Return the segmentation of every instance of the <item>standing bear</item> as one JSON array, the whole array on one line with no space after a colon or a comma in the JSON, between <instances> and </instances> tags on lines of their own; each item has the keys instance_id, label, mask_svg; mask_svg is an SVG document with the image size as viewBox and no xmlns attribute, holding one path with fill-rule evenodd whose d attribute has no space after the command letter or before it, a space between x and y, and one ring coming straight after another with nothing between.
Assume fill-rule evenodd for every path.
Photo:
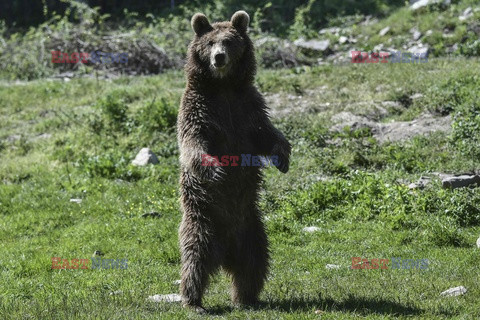
<instances>
[{"instance_id":1,"label":"standing bear","mask_svg":"<svg viewBox=\"0 0 480 320\"><path fill-rule=\"evenodd\" d=\"M269 255L268 242L261 214L257 205L259 188L262 181L261 166L243 164L243 157L271 156L273 164L284 174L288 171L291 146L284 136L270 122L265 101L253 84L256 68L253 43L247 34L249 15L243 11L237 11L229 21L210 24L205 15L198 13L192 17L191 24L195 34L188 48L188 59L185 67L187 82L178 117L178 140L180 152L180 187L183 216L179 231L182 266L181 273L181 293L184 305L203 314L202 298L210 276L221 267L232 276L232 300L237 305L251 305L256 303L267 275ZM212 165L202 161L207 156L223 160ZM242 163L227 161L242 156Z\"/></svg>"}]
</instances>

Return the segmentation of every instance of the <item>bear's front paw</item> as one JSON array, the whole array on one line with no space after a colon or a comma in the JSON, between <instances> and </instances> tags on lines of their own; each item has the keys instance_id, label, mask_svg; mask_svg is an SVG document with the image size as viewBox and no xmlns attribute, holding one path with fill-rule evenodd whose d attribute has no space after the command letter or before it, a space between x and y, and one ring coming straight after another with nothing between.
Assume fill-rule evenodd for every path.
<instances>
[{"instance_id":1,"label":"bear's front paw","mask_svg":"<svg viewBox=\"0 0 480 320\"><path fill-rule=\"evenodd\" d=\"M283 146L279 144L276 144L272 151L272 155L278 157L278 160L276 164L275 164L279 171L283 173L287 173L289 169L289 163L290 147L289 145L285 146Z\"/></svg>"}]
</instances>

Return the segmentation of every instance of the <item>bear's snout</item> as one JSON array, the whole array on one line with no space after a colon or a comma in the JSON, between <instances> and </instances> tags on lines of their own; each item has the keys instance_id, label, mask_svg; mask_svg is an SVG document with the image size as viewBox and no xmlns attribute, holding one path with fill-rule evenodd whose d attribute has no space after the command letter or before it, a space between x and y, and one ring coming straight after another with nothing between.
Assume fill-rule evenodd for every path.
<instances>
[{"instance_id":1,"label":"bear's snout","mask_svg":"<svg viewBox=\"0 0 480 320\"><path fill-rule=\"evenodd\" d=\"M220 67L224 65L225 65L226 55L225 53L217 53L214 58L215 61L215 65Z\"/></svg>"},{"instance_id":2,"label":"bear's snout","mask_svg":"<svg viewBox=\"0 0 480 320\"><path fill-rule=\"evenodd\" d=\"M226 50L224 46L220 44L217 44L213 46L211 54L211 63L214 68L221 68L228 64L228 56Z\"/></svg>"}]
</instances>

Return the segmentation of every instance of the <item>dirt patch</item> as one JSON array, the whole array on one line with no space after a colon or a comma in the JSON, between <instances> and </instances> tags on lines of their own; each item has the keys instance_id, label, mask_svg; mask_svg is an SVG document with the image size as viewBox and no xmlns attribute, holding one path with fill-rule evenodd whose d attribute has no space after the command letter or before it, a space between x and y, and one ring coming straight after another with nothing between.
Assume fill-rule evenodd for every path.
<instances>
[{"instance_id":1,"label":"dirt patch","mask_svg":"<svg viewBox=\"0 0 480 320\"><path fill-rule=\"evenodd\" d=\"M403 110L402 105L396 101L362 101L324 102L324 93L330 89L326 85L313 90L306 90L303 94L275 93L271 94L265 93L265 97L267 104L270 108L270 112L273 117L281 118L287 116L303 113L318 113L336 111L351 111L371 119L379 120L387 116L391 110Z\"/></svg>"},{"instance_id":2,"label":"dirt patch","mask_svg":"<svg viewBox=\"0 0 480 320\"><path fill-rule=\"evenodd\" d=\"M423 114L417 119L410 121L396 121L388 123L382 123L371 120L366 117L356 115L349 112L342 112L333 116L331 120L334 124L329 131L334 132L341 132L345 127L349 127L352 130L356 130L364 128L369 128L374 136L380 143L402 141L407 140L415 136L422 135L427 135L437 131L450 133L452 120L450 116L440 117L434 117L430 114Z\"/></svg>"}]
</instances>

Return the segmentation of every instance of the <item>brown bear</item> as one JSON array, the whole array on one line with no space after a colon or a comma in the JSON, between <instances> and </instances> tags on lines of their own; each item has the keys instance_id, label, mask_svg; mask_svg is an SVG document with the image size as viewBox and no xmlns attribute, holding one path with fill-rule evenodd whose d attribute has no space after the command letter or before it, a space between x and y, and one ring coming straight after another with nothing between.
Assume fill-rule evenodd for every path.
<instances>
[{"instance_id":1,"label":"brown bear","mask_svg":"<svg viewBox=\"0 0 480 320\"><path fill-rule=\"evenodd\" d=\"M237 305L250 305L256 303L267 274L269 254L268 244L261 213L257 205L259 188L262 181L261 166L244 163L244 157L275 156L278 161L272 161L283 174L288 171L291 146L284 136L270 122L265 101L253 84L256 68L253 44L247 33L249 17L245 11L237 11L229 21L210 24L205 15L198 13L193 16L191 22L195 35L188 48L188 57L185 68L187 79L186 88L182 98L178 119L178 140L180 152L180 187L183 216L179 232L182 267L181 272L181 292L184 305L203 313L202 298L210 276L221 267L232 276L233 291L232 300ZM220 164L206 165L202 160L207 155L223 160ZM242 155L242 163L228 163L229 157Z\"/></svg>"}]
</instances>

